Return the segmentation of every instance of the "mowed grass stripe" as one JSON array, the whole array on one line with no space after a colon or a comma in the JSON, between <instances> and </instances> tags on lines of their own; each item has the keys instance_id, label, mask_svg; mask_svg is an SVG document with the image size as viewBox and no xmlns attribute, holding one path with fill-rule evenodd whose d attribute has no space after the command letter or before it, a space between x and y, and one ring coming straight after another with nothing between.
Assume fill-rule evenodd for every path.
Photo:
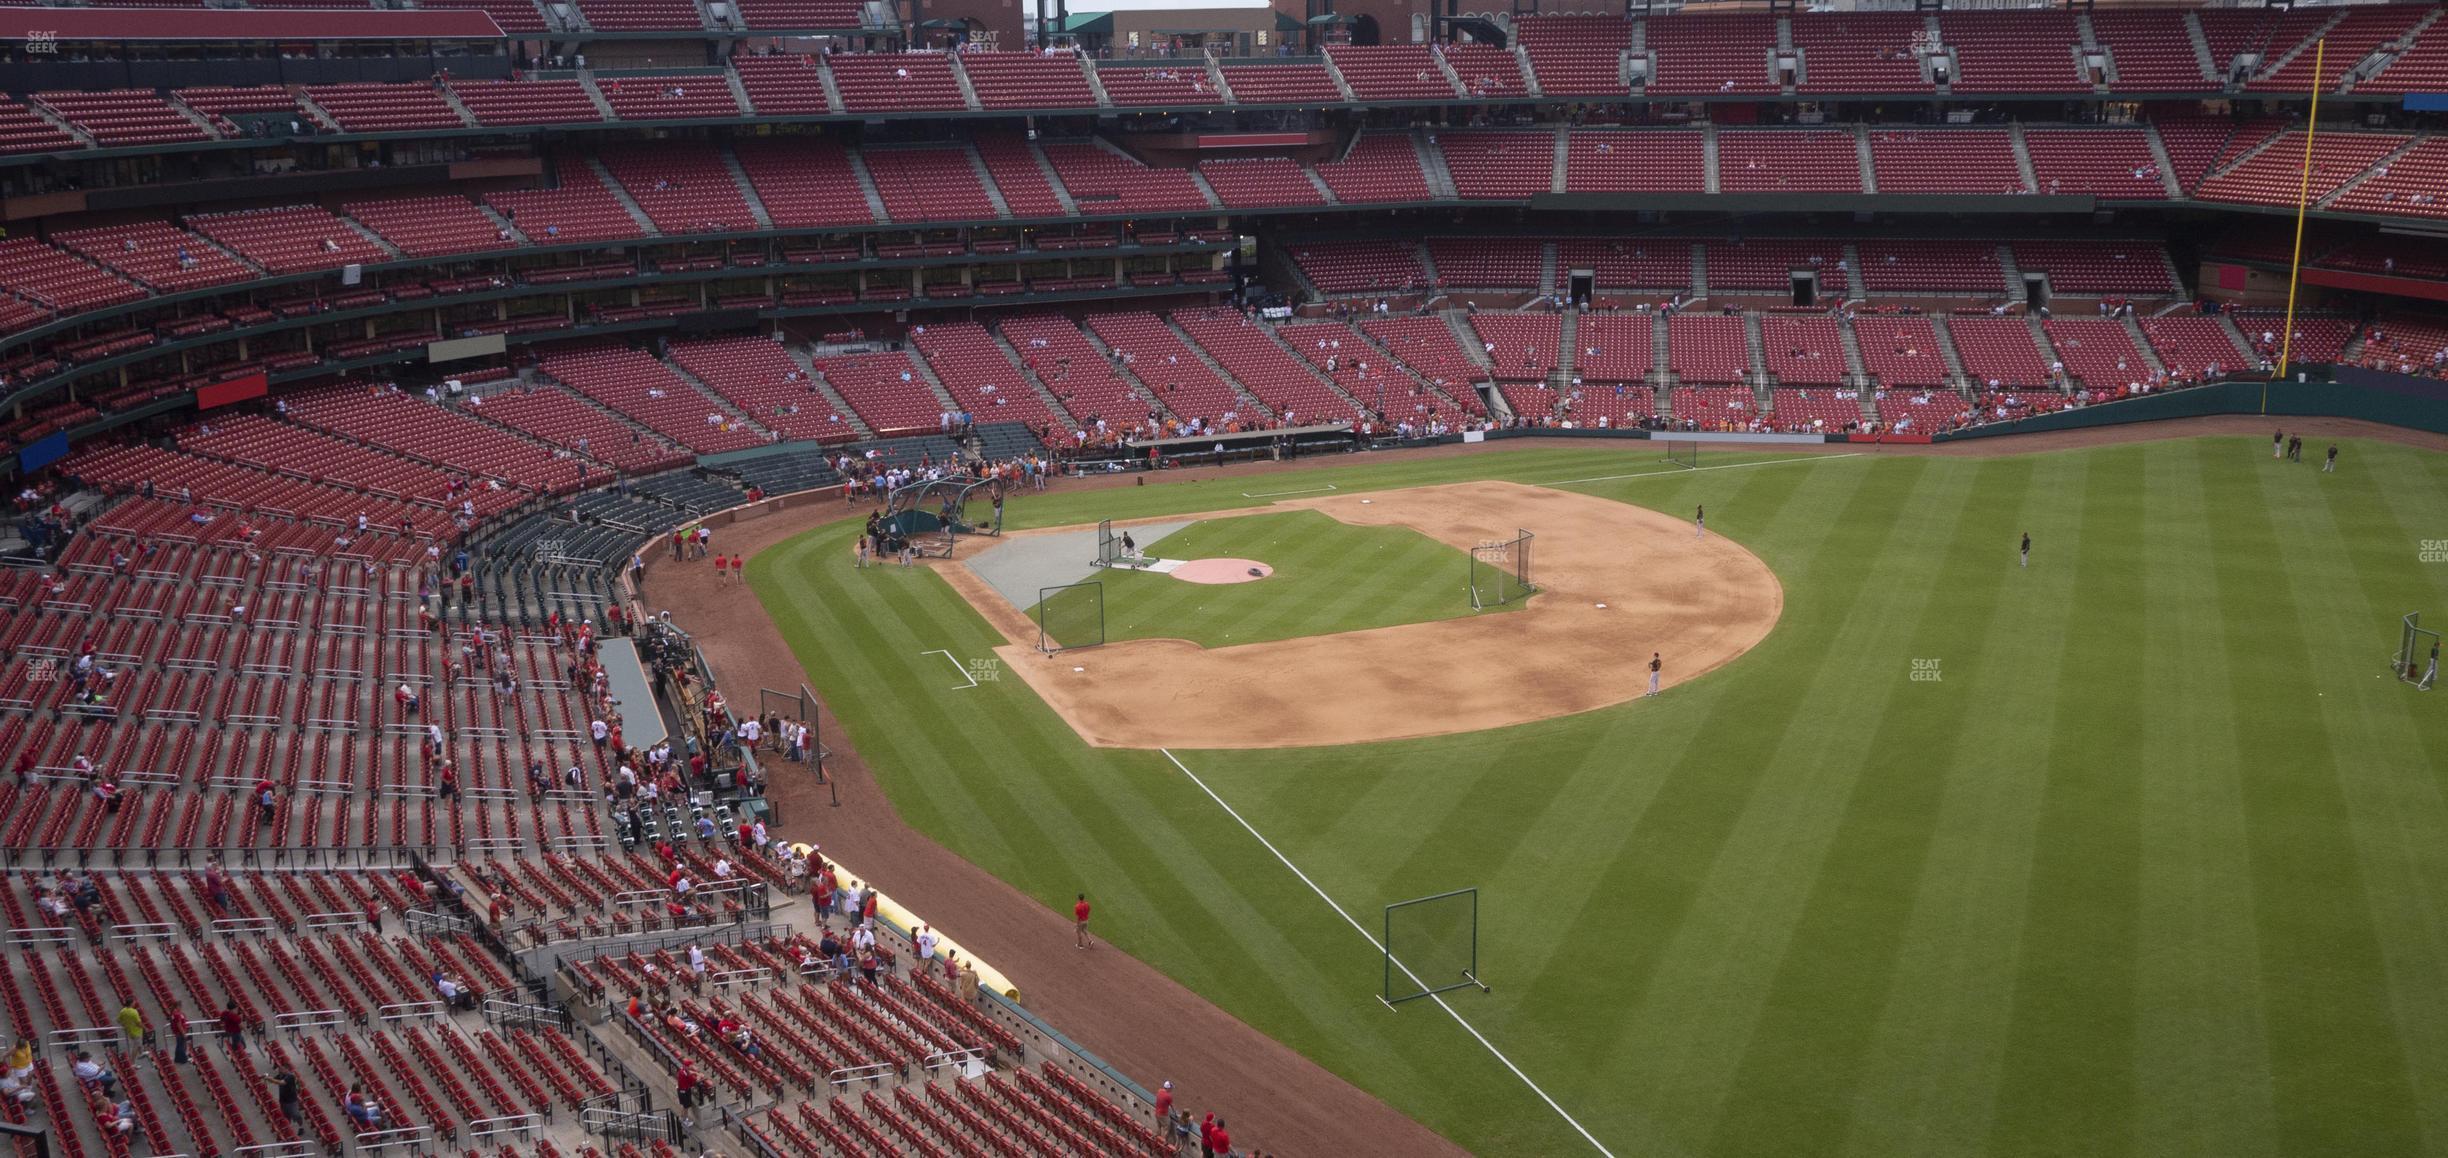
<instances>
[{"instance_id":1,"label":"mowed grass stripe","mask_svg":"<svg viewBox=\"0 0 2448 1158\"><path fill-rule=\"evenodd\" d=\"M1945 786L1934 770L1950 762L1960 722L1976 708L1965 682L1988 669L1988 655L1973 628L1983 626L2001 591L1998 508L2012 503L2031 487L2031 464L2013 460L1942 473L1947 490L1914 495L1910 507L1932 536L1905 564L1911 594L1896 593L1904 629L1867 661L1857 710L1868 743L1841 751L1853 786L1836 812L1836 826L1781 953L1720 1118L1712 1151L1745 1153L1798 1137L1841 1138L1848 1127L1870 1043L1886 1006L1889 979L1909 922ZM1941 666L1918 674L1913 664L1926 659Z\"/></svg>"},{"instance_id":2,"label":"mowed grass stripe","mask_svg":"<svg viewBox=\"0 0 2448 1158\"><path fill-rule=\"evenodd\" d=\"M2054 1148L2064 1139L2079 1139L2090 1154L2126 1153L2131 1146L2135 894L2139 836L2136 827L2136 778L2127 760L2140 749L2141 703L2118 672L2144 663L2152 640L2129 582L2141 570L2142 447L2126 447L2083 454L2084 478L2060 500L2079 504L2080 528L2060 565L2071 565L2074 589L2065 596L2077 609L2052 668L2034 664L2035 689L2053 706L2045 737L2048 758L2005 1061L1989 1150L1995 1154Z\"/></svg>"},{"instance_id":3,"label":"mowed grass stripe","mask_svg":"<svg viewBox=\"0 0 2448 1158\"><path fill-rule=\"evenodd\" d=\"M2419 727L2408 706L2439 715L2438 692L2418 693L2388 675L2374 654L2391 655L2402 608L2441 605L2432 580L2448 565L2422 563L2407 551L2419 543L2376 498L2369 474L2319 473L2308 460L2300 469L2266 475L2265 487L2284 496L2274 514L2294 529L2304 548L2291 553L2296 582L2336 590L2337 597L2305 605L2303 618L2310 637L2378 644L2319 648L2315 656L2316 701L2338 744L2339 775L2389 986L2390 1004L2411 1087L2425 1094L2412 1102L2425 1138L2448 1138L2448 926L2439 917L2448 895L2440 848L2448 839L2448 813L2432 770L2448 767L2448 726Z\"/></svg>"},{"instance_id":4,"label":"mowed grass stripe","mask_svg":"<svg viewBox=\"0 0 2448 1158\"><path fill-rule=\"evenodd\" d=\"M2153 447L2144 470L2146 554L2139 595L2159 645L2151 647L2135 683L2122 690L2150 704L2135 774L2140 821L2150 836L2141 846L2136 938L2134 1151L2172 1158L2264 1158L2279 1152L2269 1035L2263 1015L2260 940L2243 788L2246 754L2238 743L2236 709L2229 694L2233 672L2223 621L2225 568L2208 564L2216 559L2201 455L2236 453L2232 446L2183 443Z\"/></svg>"},{"instance_id":5,"label":"mowed grass stripe","mask_svg":"<svg viewBox=\"0 0 2448 1158\"><path fill-rule=\"evenodd\" d=\"M1963 564L1932 575L1937 584L1978 588L1988 595L1984 608L1955 617L1950 635L1918 646L1941 665L1931 716L1959 730L1947 765L1924 759L1916 747L1889 748L1886 758L1942 782L1907 916L1894 949L1875 1028L1853 1066L1857 1068L1840 1152L1870 1158L1978 1153L1986 1144L2004 1059L2044 777L2043 723L2011 707L2031 697L2033 659L2059 648L2071 613L2073 516L2061 497L2079 476L2079 463L2063 458L2024 458L1984 464L1979 469L1984 499L1965 525L1974 528ZM2015 560L2016 537L2027 529L2049 548L2029 571Z\"/></svg>"},{"instance_id":6,"label":"mowed grass stripe","mask_svg":"<svg viewBox=\"0 0 2448 1158\"><path fill-rule=\"evenodd\" d=\"M2311 649L2281 541L2268 512L2260 471L2274 466L2243 455L2202 455L2204 490L2230 498L2210 513L2231 662L2229 694L2236 707L2262 958L2261 967L2281 1150L2309 1154L2400 1154L2421 1148L2404 1061L2385 996L2387 984L2327 730L2306 696Z\"/></svg>"}]
</instances>

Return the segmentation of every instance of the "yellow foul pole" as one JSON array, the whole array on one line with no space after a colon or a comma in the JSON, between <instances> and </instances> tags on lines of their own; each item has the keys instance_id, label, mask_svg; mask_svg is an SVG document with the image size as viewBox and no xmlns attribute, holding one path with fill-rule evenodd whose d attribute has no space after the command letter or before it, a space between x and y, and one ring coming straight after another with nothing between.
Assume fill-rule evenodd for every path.
<instances>
[{"instance_id":1,"label":"yellow foul pole","mask_svg":"<svg viewBox=\"0 0 2448 1158\"><path fill-rule=\"evenodd\" d=\"M2319 99L2325 84L2325 38L2316 43L2316 58L2302 164L2289 279L2287 305L2281 340L2282 346L2275 377L2282 379L2287 374L2291 361L2291 344L2296 304L2302 245L2313 165ZM2263 409L2266 414L2267 388L2265 383Z\"/></svg>"}]
</instances>

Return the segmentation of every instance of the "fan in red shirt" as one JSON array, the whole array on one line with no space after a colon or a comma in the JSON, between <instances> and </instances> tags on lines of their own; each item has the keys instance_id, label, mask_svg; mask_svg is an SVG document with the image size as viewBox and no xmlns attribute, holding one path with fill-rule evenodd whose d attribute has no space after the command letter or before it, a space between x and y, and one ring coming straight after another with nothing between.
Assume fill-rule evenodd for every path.
<instances>
[{"instance_id":1,"label":"fan in red shirt","mask_svg":"<svg viewBox=\"0 0 2448 1158\"><path fill-rule=\"evenodd\" d=\"M1084 894L1079 894L1074 908L1075 926L1075 944L1081 948L1089 948L1091 943L1086 931L1090 917L1091 907Z\"/></svg>"}]
</instances>

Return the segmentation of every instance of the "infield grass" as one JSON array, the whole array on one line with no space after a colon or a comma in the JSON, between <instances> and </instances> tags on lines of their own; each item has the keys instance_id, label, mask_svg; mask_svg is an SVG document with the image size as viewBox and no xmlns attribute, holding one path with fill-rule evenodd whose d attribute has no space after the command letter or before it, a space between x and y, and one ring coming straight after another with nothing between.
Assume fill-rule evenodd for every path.
<instances>
[{"instance_id":1,"label":"infield grass","mask_svg":"<svg viewBox=\"0 0 2448 1158\"><path fill-rule=\"evenodd\" d=\"M1752 654L1655 700L1489 733L1337 749L1177 753L1363 924L1386 902L1473 884L1481 889L1481 972L1495 990L1448 1000L1618 1155L2368 1156L2448 1153L2448 690L2419 694L2384 673L2405 611L2448 617L2448 563L2418 561L2424 540L2448 540L2448 458L2389 444L2346 442L2339 474L2270 460L2265 443L2237 437L1988 459L1865 456L1666 474L1624 449L1541 449L1355 464L1296 476L1353 490L1492 477L1535 483L1633 473L1573 489L1686 517L1694 504L1776 569L1787 597L1782 621ZM1482 1155L1587 1154L1588 1146L1440 1012L1387 1014L1374 999L1381 964L1368 945L1157 753L1089 749L1017 679L949 693L927 648L984 656L1000 637L927 572L849 568L845 526L815 531L752 560L750 579L910 823L1050 906L1094 894L1103 934L1255 1025ZM1056 525L1247 505L1238 483L1023 497L1016 519ZM1266 1146L1262 1114L1235 1112L1236 1135ZM2022 531L2036 541L2028 571L2014 560Z\"/></svg>"},{"instance_id":2,"label":"infield grass","mask_svg":"<svg viewBox=\"0 0 2448 1158\"><path fill-rule=\"evenodd\" d=\"M1093 621L1080 607L1092 598L1103 598L1106 641L1174 637L1212 648L1437 620L1516 609L1523 600L1474 612L1468 599L1469 555L1406 527L1354 526L1312 509L1199 521L1141 549L1153 557L1183 560L1226 557L1254 559L1274 569L1266 578L1238 584L1195 584L1154 572L1109 568L1097 572L1098 592L1074 587L1028 612L1033 620L1059 625Z\"/></svg>"}]
</instances>

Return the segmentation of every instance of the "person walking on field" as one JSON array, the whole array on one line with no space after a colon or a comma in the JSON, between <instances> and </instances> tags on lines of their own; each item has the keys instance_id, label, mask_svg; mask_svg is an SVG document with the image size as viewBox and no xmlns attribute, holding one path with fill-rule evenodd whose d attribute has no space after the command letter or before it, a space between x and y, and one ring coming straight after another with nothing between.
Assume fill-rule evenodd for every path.
<instances>
[{"instance_id":1,"label":"person walking on field","mask_svg":"<svg viewBox=\"0 0 2448 1158\"><path fill-rule=\"evenodd\" d=\"M1087 933L1091 910L1090 904L1083 893L1078 895L1074 908L1075 926L1075 944L1080 948L1090 948L1092 943Z\"/></svg>"},{"instance_id":2,"label":"person walking on field","mask_svg":"<svg viewBox=\"0 0 2448 1158\"><path fill-rule=\"evenodd\" d=\"M2283 430L2279 430L2273 434L2273 459L2278 459L2283 457L2285 437Z\"/></svg>"},{"instance_id":3,"label":"person walking on field","mask_svg":"<svg viewBox=\"0 0 2448 1158\"><path fill-rule=\"evenodd\" d=\"M2021 566L2027 569L2031 550L2031 539L2028 532L2024 532L2021 537L2020 552Z\"/></svg>"},{"instance_id":4,"label":"person walking on field","mask_svg":"<svg viewBox=\"0 0 2448 1158\"><path fill-rule=\"evenodd\" d=\"M2338 454L2338 447L2333 443L2327 451L2323 469L2323 473L2330 473L2334 472Z\"/></svg>"},{"instance_id":5,"label":"person walking on field","mask_svg":"<svg viewBox=\"0 0 2448 1158\"><path fill-rule=\"evenodd\" d=\"M2441 645L2436 639L2430 650L2427 669L2418 684L2418 690L2432 690L2438 675Z\"/></svg>"},{"instance_id":6,"label":"person walking on field","mask_svg":"<svg viewBox=\"0 0 2448 1158\"><path fill-rule=\"evenodd\" d=\"M1659 694L1662 665L1662 658L1660 653L1654 652L1652 658L1649 662L1649 682L1646 696L1653 697Z\"/></svg>"},{"instance_id":7,"label":"person walking on field","mask_svg":"<svg viewBox=\"0 0 2448 1158\"><path fill-rule=\"evenodd\" d=\"M1705 536L1705 506L1696 506L1695 517L1696 538L1701 538Z\"/></svg>"}]
</instances>

